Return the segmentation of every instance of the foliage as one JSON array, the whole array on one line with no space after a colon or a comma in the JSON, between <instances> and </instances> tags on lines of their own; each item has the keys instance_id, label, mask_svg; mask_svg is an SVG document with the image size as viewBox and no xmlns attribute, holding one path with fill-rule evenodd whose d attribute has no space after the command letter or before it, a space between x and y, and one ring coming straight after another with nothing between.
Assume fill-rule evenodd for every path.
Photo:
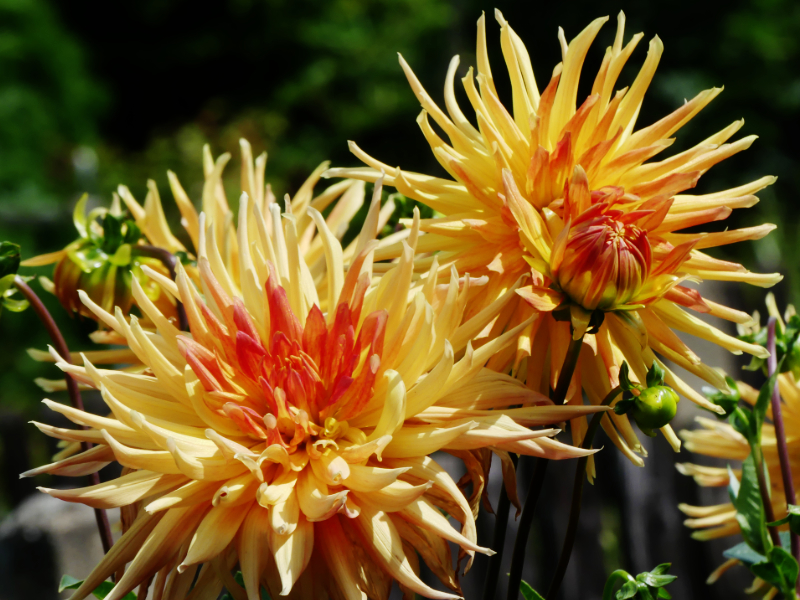
<instances>
[{"instance_id":1,"label":"foliage","mask_svg":"<svg viewBox=\"0 0 800 600\"><path fill-rule=\"evenodd\" d=\"M0 315L3 309L7 309L13 312L20 312L26 309L29 304L27 300L14 298L17 291L14 282L20 263L20 248L18 245L5 241L0 243Z\"/></svg>"},{"instance_id":2,"label":"foliage","mask_svg":"<svg viewBox=\"0 0 800 600\"><path fill-rule=\"evenodd\" d=\"M83 584L83 580L79 580L69 575L64 575L62 578L58 589L59 593L65 590L77 589ZM92 592L94 596L100 600L102 600L111 593L114 587L114 583L108 581L104 581ZM136 600L136 594L130 592L124 596L122 600Z\"/></svg>"},{"instance_id":3,"label":"foliage","mask_svg":"<svg viewBox=\"0 0 800 600\"><path fill-rule=\"evenodd\" d=\"M791 371L796 377L800 377L800 346L796 343L800 334L800 315L795 314L790 317L785 328L776 325L776 356L778 361L783 361L780 372L786 372ZM768 328L762 326L756 332L740 336L743 341L767 347ZM767 375L767 359L753 356L749 365L745 369L753 371L760 370Z\"/></svg>"},{"instance_id":4,"label":"foliage","mask_svg":"<svg viewBox=\"0 0 800 600\"><path fill-rule=\"evenodd\" d=\"M767 529L786 522L797 527L798 508L794 507L786 518L776 523L767 523L764 504L769 496L768 472L765 466L761 444L762 428L771 399L785 356L780 359L777 368L760 389L758 397L752 410L739 405L732 411L729 420L733 428L747 439L751 452L742 464L741 479L737 479L729 466L729 496L736 510L736 519L740 527L744 542L726 551L725 556L739 559L749 568L753 575L774 586L787 598L795 598L795 591L798 575L798 563L787 550L789 546L788 534L780 546L774 545Z\"/></svg>"},{"instance_id":5,"label":"foliage","mask_svg":"<svg viewBox=\"0 0 800 600\"><path fill-rule=\"evenodd\" d=\"M663 587L676 580L676 576L667 574L671 563L662 563L649 572L644 572L633 577L627 572L621 569L613 572L609 577L603 590L603 600L626 600L635 598L639 600L654 600L658 598L668 600L672 597ZM614 589L619 582L623 582L621 588L614 594Z\"/></svg>"}]
</instances>

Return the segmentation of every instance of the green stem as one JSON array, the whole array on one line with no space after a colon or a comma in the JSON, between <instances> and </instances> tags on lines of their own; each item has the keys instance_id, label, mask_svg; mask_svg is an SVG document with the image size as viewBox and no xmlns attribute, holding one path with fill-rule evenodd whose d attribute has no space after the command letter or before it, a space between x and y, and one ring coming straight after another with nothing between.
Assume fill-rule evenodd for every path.
<instances>
[{"instance_id":1,"label":"green stem","mask_svg":"<svg viewBox=\"0 0 800 600\"><path fill-rule=\"evenodd\" d=\"M564 544L554 576L546 595L547 600L552 600L558 592L569 563L574 545L580 514L582 493L589 456L583 456L578 459L573 486L573 492L569 518ZM593 417L588 427L581 446L584 450L591 448L593 439L605 413L599 411ZM617 386L608 393L601 403L604 407L610 404L622 391L621 387Z\"/></svg>"},{"instance_id":2,"label":"green stem","mask_svg":"<svg viewBox=\"0 0 800 600\"><path fill-rule=\"evenodd\" d=\"M614 590L616 583L621 581L623 584L632 581L636 582L634 577L633 577L627 572L619 568L610 575L604 587L602 600L614 600Z\"/></svg>"},{"instance_id":3,"label":"green stem","mask_svg":"<svg viewBox=\"0 0 800 600\"><path fill-rule=\"evenodd\" d=\"M508 600L515 600L519 597L525 553L536 505L541 491L549 460L540 457L537 462L530 488L524 504L515 541L509 577ZM565 398L576 367L582 345L583 335L579 339L571 341L566 354L556 387L551 399L555 405L562 405Z\"/></svg>"}]
</instances>

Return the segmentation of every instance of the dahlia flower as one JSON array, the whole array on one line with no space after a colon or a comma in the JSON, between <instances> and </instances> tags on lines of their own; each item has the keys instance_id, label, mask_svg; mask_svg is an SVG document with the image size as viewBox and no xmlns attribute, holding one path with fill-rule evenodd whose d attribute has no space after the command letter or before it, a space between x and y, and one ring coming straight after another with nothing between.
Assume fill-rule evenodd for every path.
<instances>
[{"instance_id":1,"label":"dahlia flower","mask_svg":"<svg viewBox=\"0 0 800 600\"><path fill-rule=\"evenodd\" d=\"M437 268L425 274L422 287L414 288L412 264L419 227L418 212L401 260L380 278L371 276L382 190L378 184L364 227L355 245L353 262L344 270L342 247L317 210L307 209L321 241L326 268L324 284L316 282L301 249L300 218L275 211L268 228L256 203L241 195L238 227L238 278L213 243L217 223L201 215L198 222L198 289L179 263L175 282L159 278L163 290L185 306L190 331L182 333L142 295L140 308L157 330L145 331L137 317L107 312L82 292L80 297L101 322L127 343L146 369L139 374L99 368L86 358L80 368L59 359L57 366L100 392L112 415L104 418L45 400L45 404L85 429L64 429L36 423L44 433L66 441L91 441L96 447L26 474L82 475L115 460L125 468L121 477L89 488L42 490L62 500L121 510L125 533L72 597L80 600L114 572L119 576L108 600L118 600L138 585L141 598L152 585L158 598L216 598L223 584L237 597L258 600L261 584L276 598L385 598L395 579L406 591L432 598L458 598L459 589L447 540L458 545L468 565L475 552L492 553L477 545L474 518L484 481L483 459L488 448L506 458L509 452L560 459L588 453L551 439L556 429L529 429L597 411L598 407L557 406L513 378L484 368L489 357L511 343L525 323L474 350L470 342L515 297L512 291L472 318L462 319L472 282L454 273L444 285L437 280ZM471 501L429 454L441 449L463 459L474 488ZM417 552L452 592L434 590L419 580ZM230 574L237 564L245 581L243 591ZM443 512L461 522L460 533Z\"/></svg>"},{"instance_id":2,"label":"dahlia flower","mask_svg":"<svg viewBox=\"0 0 800 600\"><path fill-rule=\"evenodd\" d=\"M680 431L686 449L695 453L734 463L744 460L751 453L747 439L726 422L698 417L699 429ZM740 530L736 517L736 510L730 502L717 505L705 506L679 505L680 510L688 516L685 525L696 530L691 536L696 539L707 540L738 534ZM793 481L800 481L800 465L794 459L797 455L797 446L800 441L800 383L791 370L778 375L778 384L782 402L781 407L789 452ZM770 494L773 511L776 519L783 518L787 513L783 482L774 427L769 421L762 426L762 445L765 462L769 472ZM693 477L696 483L704 487L720 487L729 485L729 469L725 466L718 467L689 463L675 465L681 473ZM737 387L742 400L754 406L760 392L743 382L737 382ZM783 329L785 324L779 313L773 297L769 294L767 303L770 316L776 316L778 320L777 326ZM712 582L738 561L728 560L711 577ZM739 329L743 333L749 333L758 328L756 312L756 325ZM794 309L790 304L785 315L787 321L794 313ZM731 469L737 478L741 479L741 469Z\"/></svg>"},{"instance_id":3,"label":"dahlia flower","mask_svg":"<svg viewBox=\"0 0 800 600\"><path fill-rule=\"evenodd\" d=\"M644 34L637 34L624 45L624 14L620 13L616 37L606 53L587 99L576 103L580 76L588 49L607 18L596 19L569 43L559 29L563 58L540 93L525 46L500 13L496 12L512 93L512 111L505 108L498 95L488 57L484 17L478 21L477 74L470 68L462 81L477 122L476 128L459 108L453 87L459 59L451 60L444 89L446 113L430 97L401 56L400 63L423 109L417 121L448 179L405 171L382 163L351 143L352 152L369 167L332 169L326 174L374 181L383 174L398 191L433 208L439 215L422 221L416 266L425 271L435 259L445 274L450 267L490 279L471 299L471 311L478 312L512 287L521 275L530 274L530 285L517 289L520 301L509 306L493 324L489 336L515 328L539 313L517 336L517 343L494 357L489 365L502 372L512 368L526 377L528 386L543 393L554 387L572 334L577 341L587 332L568 400L580 404L582 386L591 403L598 403L618 382L618 371L624 359L640 382L658 355L725 390L725 379L702 361L673 331L682 331L713 342L733 352L765 356L765 349L729 336L691 313L702 313L739 323L749 323L750 316L707 299L682 282L706 280L734 281L769 287L781 279L779 274L753 274L740 265L714 258L703 251L730 243L761 238L774 228L773 224L709 233L677 233L681 230L723 220L736 208L752 207L758 200L753 194L775 181L771 176L729 190L701 195L686 194L710 167L752 145L755 135L726 143L744 124L739 120L688 150L658 161L653 159L674 142L672 135L718 95L721 89L706 90L651 126L636 129L636 119L664 48L658 36L651 41L646 59L633 84L615 92L618 76ZM619 432L604 418L604 427L613 440L633 461L642 462L630 452L641 447L626 419L609 415ZM666 382L685 397L710 410L718 410L667 368ZM376 261L400 255L400 243L383 243L376 252ZM572 429L576 442L583 438L584 421ZM667 426L661 430L677 449L678 439ZM431 119L449 139L441 137Z\"/></svg>"},{"instance_id":4,"label":"dahlia flower","mask_svg":"<svg viewBox=\"0 0 800 600\"><path fill-rule=\"evenodd\" d=\"M182 256L185 270L191 280L200 286L199 274L195 264L200 236L199 213L174 172L168 170L168 179L189 244L185 246L170 229L156 183L152 179L147 182L148 193L142 206L127 187L121 184L114 195L110 209L98 208L85 216L85 198L75 208L75 224L82 238L62 251L33 258L23 262L23 266L39 266L58 262L51 288L67 309L97 320L97 316L78 299L79 290L86 292L93 301L109 313L118 306L126 316L133 305L141 312L143 328L154 328L140 303L152 300L174 325L179 324L172 295L161 293L162 285L170 285L167 269L159 259L143 253L144 243L164 254ZM330 186L315 196L314 189L329 163L323 161L292 196L286 195L283 202L294 216L299 237L298 246L315 281L322 287L326 285L323 239L318 235L307 210L309 206L321 212L334 204L324 221L336 239L341 240L347 231L350 220L362 206L365 198L363 181L345 180ZM214 159L207 144L203 149L204 184L201 201L197 203L214 226L208 239L223 263L233 284L240 287L239 252L235 218L226 195L222 177L231 156L225 153ZM241 138L241 192L248 194L259 219L269 231L273 219L279 216L281 211L269 184L265 182L267 156L264 152L254 160L250 143ZM108 254L94 244L89 259L102 254L101 261L87 262L85 247L91 237L103 244L106 236L94 217L121 216L123 205L129 213L125 226L136 229L138 237L126 244L131 262L119 268ZM88 354L95 363L139 362L136 354L127 349L92 350ZM91 335L93 341L102 344L127 345L126 340L100 322L100 329ZM64 389L64 378L57 380L40 379L36 382L48 392ZM378 223L383 228L395 206L390 198L380 211ZM48 353L33 349L28 352L37 360L48 361L54 360ZM356 246L351 243L343 252L343 260L350 260ZM132 286L132 276L138 285Z\"/></svg>"}]
</instances>

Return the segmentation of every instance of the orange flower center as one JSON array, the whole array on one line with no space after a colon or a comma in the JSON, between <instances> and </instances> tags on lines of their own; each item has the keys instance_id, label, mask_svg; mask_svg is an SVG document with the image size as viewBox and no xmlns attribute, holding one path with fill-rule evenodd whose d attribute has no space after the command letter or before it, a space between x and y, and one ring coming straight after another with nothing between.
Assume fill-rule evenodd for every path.
<instances>
[{"instance_id":1,"label":"orange flower center","mask_svg":"<svg viewBox=\"0 0 800 600\"><path fill-rule=\"evenodd\" d=\"M585 177L576 177L565 195L563 206L564 216L568 217L567 231L559 239L554 250L555 259L552 268L554 283L575 302L587 310L613 310L635 299L650 275L652 266L652 250L646 229L641 227L639 221L654 211L625 211L614 207L638 198L625 196L622 188L608 188L588 193Z\"/></svg>"},{"instance_id":2,"label":"orange flower center","mask_svg":"<svg viewBox=\"0 0 800 600\"><path fill-rule=\"evenodd\" d=\"M272 273L266 285L269 304L269 343L265 344L255 324L240 299L234 299L223 313L223 323L201 302L200 308L212 335L190 326L194 338L179 336L179 348L205 389L204 400L209 409L232 420L244 435L284 447L291 453L320 439L334 439L348 433L347 420L360 413L371 397L374 383L380 366L387 315L385 311L372 312L364 320L357 334L363 294L354 305L340 302L330 325L317 305L312 306L303 325L293 312L284 289L276 285L277 275Z\"/></svg>"}]
</instances>

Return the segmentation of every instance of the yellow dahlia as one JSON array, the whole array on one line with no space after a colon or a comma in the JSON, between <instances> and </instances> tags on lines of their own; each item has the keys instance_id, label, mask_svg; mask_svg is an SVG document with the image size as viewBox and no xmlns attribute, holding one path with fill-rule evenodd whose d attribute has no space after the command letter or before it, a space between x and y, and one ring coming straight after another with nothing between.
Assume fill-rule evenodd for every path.
<instances>
[{"instance_id":1,"label":"yellow dahlia","mask_svg":"<svg viewBox=\"0 0 800 600\"><path fill-rule=\"evenodd\" d=\"M519 37L497 11L503 53L511 83L513 110L507 110L498 97L488 59L484 17L478 21L477 76L471 67L462 81L478 125L473 126L456 103L454 81L460 59L451 60L444 91L446 114L429 96L401 56L400 63L423 109L417 122L449 179L404 171L376 160L352 143L350 148L368 167L329 170L328 174L374 181L385 172L386 182L409 197L425 203L440 214L422 221L416 266L425 271L435 259L445 274L452 265L461 273L489 276L489 284L474 293L468 315L479 311L515 285L521 276L530 275L530 285L517 290L521 301L509 305L492 326L489 336L513 329L537 311L541 315L522 330L515 345L494 357L489 365L502 372L513 368L527 377L528 386L547 394L555 385L570 339L570 324L554 319L571 321L576 340L588 330L568 400L580 404L582 386L592 404L597 403L618 383L618 370L624 359L640 382L658 354L724 390L724 378L707 366L673 331L678 330L709 340L736 353L766 354L763 348L742 342L705 323L685 309L741 323L749 322L750 316L703 298L697 290L681 284L686 280L738 281L768 287L780 280L779 274L753 274L740 265L713 258L702 250L740 241L761 238L775 227L770 225L710 233L676 233L683 229L725 219L733 209L756 204L754 193L775 181L771 176L725 191L702 195L685 194L711 166L751 145L756 136L726 143L744 124L740 120L688 150L659 161L652 160L675 141L671 136L711 101L721 89L706 90L654 124L636 130L636 120L664 47L657 36L652 40L643 66L632 84L615 92L618 76L643 35L639 33L623 45L625 18L621 12L614 44L608 48L588 98L576 105L579 81L586 53L607 17L595 20L569 44L559 29L563 57L541 94L527 52ZM620 433L603 423L615 444L639 463L629 450L641 448L625 417L611 416ZM702 407L716 409L667 368L666 383ZM376 251L376 260L398 257L401 245L385 243ZM668 427L662 430L676 449L680 441ZM572 429L576 441L582 439L584 422ZM441 138L430 119L443 131L449 141Z\"/></svg>"},{"instance_id":2,"label":"yellow dahlia","mask_svg":"<svg viewBox=\"0 0 800 600\"><path fill-rule=\"evenodd\" d=\"M157 331L144 331L137 317L109 313L81 293L82 300L108 328L124 339L146 369L138 374L97 368L87 359L80 368L59 360L58 366L99 391L113 416L101 417L45 400L48 406L87 429L66 429L36 424L45 433L63 440L95 442L97 447L28 473L85 474L115 460L125 467L122 476L96 486L69 490L45 489L51 496L96 507L121 508L125 533L72 597L80 600L114 572L120 575L108 600L118 600L138 585L141 598L150 584L159 598L214 598L224 584L237 597L257 600L262 583L274 598L385 598L394 579L407 590L432 598L457 598L460 591L447 541L457 543L463 557L490 550L477 546L474 516L484 483L484 452L527 454L559 459L588 453L551 439L555 429L528 429L597 411L598 407L556 406L513 378L484 368L490 356L514 341L515 329L474 350L470 342L515 297L512 291L470 319L461 318L473 281L455 274L443 285L433 268L418 289L413 282L413 256L418 237L418 212L401 260L379 279L371 275L382 191L378 185L350 267L344 271L341 246L317 210L309 207L309 216L321 239L326 268L325 285L317 285L300 248L299 218L287 213L267 225L245 193L241 195L238 232L238 283L212 242L215 222L199 217L198 290L179 263L175 282L160 280L163 289L185 306L190 332L181 332L144 298L140 306ZM469 502L449 475L428 455L441 449L463 460L474 486ZM417 552L453 593L434 590L419 580ZM230 576L237 563L244 579L245 591ZM461 532L453 528L443 512L461 522Z\"/></svg>"},{"instance_id":3,"label":"yellow dahlia","mask_svg":"<svg viewBox=\"0 0 800 600\"><path fill-rule=\"evenodd\" d=\"M750 447L746 439L729 424L718 420L698 417L697 421L701 428L681 431L686 449L692 452L734 464L743 461L750 453ZM734 506L728 502L719 505L705 506L679 505L680 510L688 516L685 525L696 530L691 536L696 539L707 540L738 534L740 530ZM781 407L793 481L800 480L800 411L800 383L791 370L778 375L778 386L782 402ZM783 518L787 513L784 487L774 426L769 421L762 426L762 445L765 462L769 472L770 496L775 519ZM729 471L727 466L712 466L689 463L677 464L678 471L694 478L695 482L704 487L722 487L729 485ZM754 406L760 392L743 382L737 382L737 387L742 400ZM777 327L785 329L786 324L781 318L773 297L769 294L767 303L770 316L778 317ZM738 561L732 559L723 564L709 579L713 581ZM791 304L784 315L787 321L795 312ZM741 328L742 333L749 333L758 328L756 312L756 325L752 328ZM737 478L741 480L741 469L731 469ZM754 589L759 587L756 582Z\"/></svg>"},{"instance_id":4,"label":"yellow dahlia","mask_svg":"<svg viewBox=\"0 0 800 600\"><path fill-rule=\"evenodd\" d=\"M240 287L239 252L236 219L228 201L223 183L224 170L232 156L225 153L214 159L207 144L203 149L204 182L201 201L193 203L174 172L168 170L168 181L190 244L184 245L170 229L156 183L152 179L147 182L148 193L142 206L127 187L121 184L114 194L110 210L99 208L85 215L85 198L75 208L75 221L82 238L62 251L29 259L22 266L38 266L57 262L52 289L67 309L96 320L96 315L80 302L78 291L82 290L108 313L119 307L126 316L134 305L142 317L142 325L146 330L155 328L142 309L142 302L152 300L174 325L179 325L173 296L161 293L162 285L170 285L167 270L159 259L141 254L144 244L154 247L164 255L183 255L185 272L197 285L201 284L195 263L200 235L200 219L196 204L214 225L208 237L209 248L224 264L233 284ZM309 207L321 212L332 206L325 221L336 239L341 240L347 231L350 220L363 205L365 197L363 181L343 180L314 195L314 189L329 163L324 162L310 175L293 196L286 195L282 203L277 202L270 185L264 181L268 154L263 153L254 160L249 141L240 139L241 165L240 191L248 195L260 222L268 229L287 204L296 221L299 248L314 280L320 286L326 286L326 265L322 241L307 211ZM94 217L122 216L122 205L127 209L141 238L128 245L130 261L125 268L112 264L106 252L101 265L86 265L84 237L88 239L93 227L95 236L102 241L104 233ZM138 363L136 354L127 349L89 351L90 359L97 364L129 362ZM103 344L127 345L126 340L100 322L100 329L92 334L93 341ZM64 390L65 382L61 380L36 380L47 391ZM378 225L383 228L394 208L391 197L379 214ZM48 353L30 349L30 354L38 360L54 360ZM351 243L343 252L343 258L349 261L356 246ZM76 248L83 253L76 257Z\"/></svg>"}]
</instances>

